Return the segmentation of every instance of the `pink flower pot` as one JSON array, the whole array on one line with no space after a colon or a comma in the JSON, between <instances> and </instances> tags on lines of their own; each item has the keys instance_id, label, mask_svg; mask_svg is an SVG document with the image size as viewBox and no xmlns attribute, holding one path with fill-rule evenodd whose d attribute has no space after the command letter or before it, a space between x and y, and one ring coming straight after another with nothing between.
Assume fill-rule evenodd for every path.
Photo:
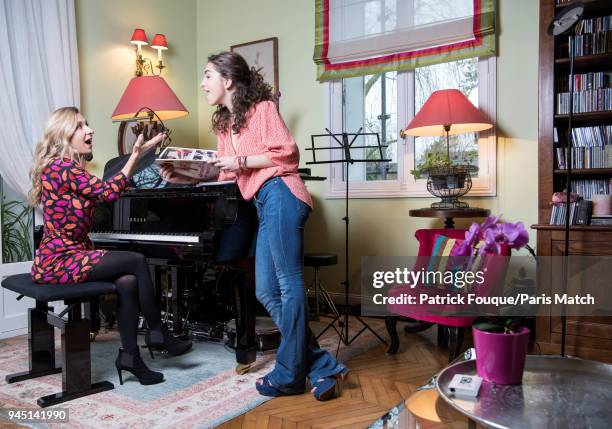
<instances>
[{"instance_id":1,"label":"pink flower pot","mask_svg":"<svg viewBox=\"0 0 612 429\"><path fill-rule=\"evenodd\" d=\"M527 351L530 330L524 326L519 332L510 334L506 333L495 333L483 331L476 328L472 330L477 359L476 360L477 374L486 381L504 385L521 384Z\"/></svg>"}]
</instances>

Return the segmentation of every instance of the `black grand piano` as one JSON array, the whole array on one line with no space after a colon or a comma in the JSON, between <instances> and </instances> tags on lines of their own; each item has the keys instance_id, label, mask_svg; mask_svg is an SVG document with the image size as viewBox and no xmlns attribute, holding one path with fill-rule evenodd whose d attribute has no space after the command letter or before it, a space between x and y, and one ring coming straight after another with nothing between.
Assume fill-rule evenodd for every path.
<instances>
[{"instance_id":1,"label":"black grand piano","mask_svg":"<svg viewBox=\"0 0 612 429\"><path fill-rule=\"evenodd\" d=\"M243 200L235 182L218 182L191 186L170 184L161 179L153 155L141 160L128 190L115 203L100 203L96 210L93 227L89 235L96 248L136 251L146 255L164 315L176 334L200 325L213 326L212 320L235 318L235 339L237 370L245 373L256 357L254 275L245 259L255 230L253 206ZM113 177L127 161L125 156L110 160L105 166L104 178Z\"/></svg>"}]
</instances>

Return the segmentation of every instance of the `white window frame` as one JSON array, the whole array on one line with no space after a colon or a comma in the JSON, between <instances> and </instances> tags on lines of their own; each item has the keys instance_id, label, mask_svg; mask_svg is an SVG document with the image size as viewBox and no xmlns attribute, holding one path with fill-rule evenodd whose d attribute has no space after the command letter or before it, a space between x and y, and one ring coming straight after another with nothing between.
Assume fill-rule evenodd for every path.
<instances>
[{"instance_id":1,"label":"white window frame","mask_svg":"<svg viewBox=\"0 0 612 429\"><path fill-rule=\"evenodd\" d=\"M376 198L433 197L426 189L426 179L415 180L410 172L414 167L414 137L401 138L397 129L398 145L397 150L398 176L396 180L372 181L351 181L349 185L349 198ZM496 133L495 126L489 130L478 133L478 158L479 168L478 177L472 178L472 188L467 196L496 196ZM496 124L496 57L478 59L479 74L478 93L479 108ZM398 99L397 117L397 125L403 129L414 115L414 71L397 72L397 91L398 97L406 93L404 99ZM342 82L339 80L326 83L325 111L327 128L336 134L342 132ZM325 199L345 198L346 184L343 179L343 163L331 163L328 168ZM330 157L341 157L341 151L334 149ZM326 144L330 147L338 145L328 137ZM349 133L358 130L345 130ZM353 164L352 169L360 164ZM353 177L349 170L349 177Z\"/></svg>"}]
</instances>

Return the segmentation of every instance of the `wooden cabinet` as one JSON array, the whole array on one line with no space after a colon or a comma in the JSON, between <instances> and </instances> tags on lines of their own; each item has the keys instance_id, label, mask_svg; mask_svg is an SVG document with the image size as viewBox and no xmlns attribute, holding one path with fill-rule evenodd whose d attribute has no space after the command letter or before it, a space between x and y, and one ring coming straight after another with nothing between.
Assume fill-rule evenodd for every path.
<instances>
[{"instance_id":1,"label":"wooden cabinet","mask_svg":"<svg viewBox=\"0 0 612 429\"><path fill-rule=\"evenodd\" d=\"M539 256L563 256L565 231L563 225L549 225L551 214L550 200L553 192L565 190L565 170L559 169L555 157L556 144L553 140L556 127L558 135L565 135L567 128L567 115L556 114L557 80L569 75L568 36L551 37L547 33L547 29L554 16L564 5L557 5L557 0L540 0L539 80L539 123L538 156L539 161L538 182L538 225L533 226L537 231L537 252ZM612 362L612 317L567 317L566 353L585 358ZM600 226L571 226L569 255L612 255L612 227ZM559 353L561 340L561 317L537 317L536 340L543 353ZM612 72L612 50L609 46L609 53L577 57L575 63L575 73ZM607 125L612 125L612 110L574 114L573 128ZM612 14L612 0L586 0L585 5L585 19ZM612 179L612 168L574 169L573 180L596 178L606 180ZM550 276L545 280L554 281L556 273L539 271L538 276ZM612 278L609 282L612 294Z\"/></svg>"},{"instance_id":2,"label":"wooden cabinet","mask_svg":"<svg viewBox=\"0 0 612 429\"><path fill-rule=\"evenodd\" d=\"M600 316L576 317L568 316L567 320L566 341L566 354L591 359L612 362L612 317ZM598 255L612 256L612 228L580 227L573 227L570 236L569 255L600 256ZM549 315L548 317L538 317L536 323L536 340L543 354L555 354L560 352L561 336L561 317ZM538 232L538 256L562 256L564 252L564 238L565 232L562 227L549 225L536 225ZM538 275L542 283L559 285L561 281L559 269L554 269L548 264L539 264L544 267L539 269ZM607 290L601 290L597 293L608 293L612 292ZM612 279L608 279L611 289Z\"/></svg>"}]
</instances>

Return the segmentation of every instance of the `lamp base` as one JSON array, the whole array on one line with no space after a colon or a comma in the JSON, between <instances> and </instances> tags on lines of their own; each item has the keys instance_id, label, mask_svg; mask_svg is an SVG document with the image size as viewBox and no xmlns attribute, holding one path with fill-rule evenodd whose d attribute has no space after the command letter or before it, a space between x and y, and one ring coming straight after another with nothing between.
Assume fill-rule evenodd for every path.
<instances>
[{"instance_id":1,"label":"lamp base","mask_svg":"<svg viewBox=\"0 0 612 429\"><path fill-rule=\"evenodd\" d=\"M468 193L472 187L471 172L476 172L478 168L471 165L452 165L447 167L430 168L428 172L427 189L432 195L442 198L439 202L433 203L430 207L434 209L444 209L469 208L468 204L457 199Z\"/></svg>"}]
</instances>

